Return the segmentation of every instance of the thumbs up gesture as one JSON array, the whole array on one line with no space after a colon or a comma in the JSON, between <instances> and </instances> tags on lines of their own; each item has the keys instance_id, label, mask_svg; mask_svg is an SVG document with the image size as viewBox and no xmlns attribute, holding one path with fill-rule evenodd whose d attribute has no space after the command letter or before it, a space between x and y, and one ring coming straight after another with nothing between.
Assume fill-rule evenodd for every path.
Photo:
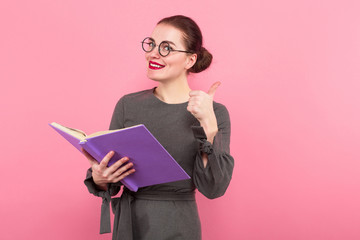
<instances>
[{"instance_id":1,"label":"thumbs up gesture","mask_svg":"<svg viewBox=\"0 0 360 240\"><path fill-rule=\"evenodd\" d=\"M212 140L212 139L218 131L216 117L213 108L213 100L216 90L220 86L221 82L215 82L210 88L207 93L199 90L191 91L189 94L190 98L188 104L187 109L194 117L198 119L200 123L208 137L208 140Z\"/></svg>"}]
</instances>

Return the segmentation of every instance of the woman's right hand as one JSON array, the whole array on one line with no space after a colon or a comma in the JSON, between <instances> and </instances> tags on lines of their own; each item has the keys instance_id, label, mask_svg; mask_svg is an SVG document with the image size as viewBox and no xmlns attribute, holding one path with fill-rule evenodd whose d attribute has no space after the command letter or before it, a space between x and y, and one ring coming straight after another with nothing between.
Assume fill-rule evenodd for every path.
<instances>
[{"instance_id":1,"label":"woman's right hand","mask_svg":"<svg viewBox=\"0 0 360 240\"><path fill-rule=\"evenodd\" d=\"M107 190L107 183L114 183L118 182L123 179L127 176L135 172L135 169L130 169L133 167L133 163L127 163L129 160L129 158L125 157L122 158L109 167L107 167L109 160L114 156L114 152L110 151L99 163L87 152L83 148L82 151L86 157L88 159L92 169L92 176L95 183L99 188L103 190Z\"/></svg>"}]
</instances>

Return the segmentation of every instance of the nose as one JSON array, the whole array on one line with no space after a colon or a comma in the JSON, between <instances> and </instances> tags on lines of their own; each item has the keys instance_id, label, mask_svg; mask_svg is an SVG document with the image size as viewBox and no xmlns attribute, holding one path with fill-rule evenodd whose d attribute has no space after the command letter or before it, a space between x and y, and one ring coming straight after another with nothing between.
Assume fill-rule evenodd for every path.
<instances>
[{"instance_id":1,"label":"nose","mask_svg":"<svg viewBox=\"0 0 360 240\"><path fill-rule=\"evenodd\" d=\"M155 46L153 50L152 48L152 51L146 53L149 57L154 58L160 58L160 55L158 50L158 46L156 46L156 48Z\"/></svg>"}]
</instances>

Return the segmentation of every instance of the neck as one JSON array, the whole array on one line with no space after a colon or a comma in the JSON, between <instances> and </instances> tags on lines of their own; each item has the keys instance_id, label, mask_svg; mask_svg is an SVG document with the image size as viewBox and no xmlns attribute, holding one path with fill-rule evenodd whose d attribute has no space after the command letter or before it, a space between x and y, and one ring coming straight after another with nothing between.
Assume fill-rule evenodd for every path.
<instances>
[{"instance_id":1,"label":"neck","mask_svg":"<svg viewBox=\"0 0 360 240\"><path fill-rule=\"evenodd\" d=\"M159 84L157 88L156 88L154 92L155 96L164 102L171 104L177 104L187 102L189 99L189 93L191 90L188 84L187 79L188 78L183 78L185 79L175 81L167 82L159 82Z\"/></svg>"}]
</instances>

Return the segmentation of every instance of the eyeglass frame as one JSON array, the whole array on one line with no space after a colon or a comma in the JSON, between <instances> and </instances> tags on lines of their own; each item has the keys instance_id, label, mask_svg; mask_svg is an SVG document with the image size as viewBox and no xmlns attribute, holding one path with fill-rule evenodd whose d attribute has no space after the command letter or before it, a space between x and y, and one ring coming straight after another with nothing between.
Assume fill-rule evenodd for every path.
<instances>
[{"instance_id":1,"label":"eyeglass frame","mask_svg":"<svg viewBox=\"0 0 360 240\"><path fill-rule=\"evenodd\" d=\"M167 41L162 41L158 46L158 51L161 56L164 57L168 56L170 53L171 52L175 52L173 51L180 52L181 52L193 54L193 52L183 50L179 50L173 49L170 47L170 43ZM146 37L141 43L142 43L142 49L146 52L151 52L156 48L157 44L156 45L155 40L150 37ZM154 44L154 45L151 49L150 51L146 51L144 47L144 43L147 39L151 40ZM167 45L169 48L168 53L165 55L161 54L160 46L163 44L167 44Z\"/></svg>"}]
</instances>

